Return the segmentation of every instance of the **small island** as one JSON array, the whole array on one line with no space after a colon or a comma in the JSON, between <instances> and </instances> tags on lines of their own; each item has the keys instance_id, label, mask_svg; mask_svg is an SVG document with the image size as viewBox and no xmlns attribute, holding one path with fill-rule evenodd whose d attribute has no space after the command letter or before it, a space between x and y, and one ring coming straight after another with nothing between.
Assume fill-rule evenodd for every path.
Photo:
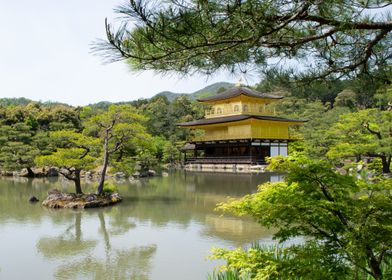
<instances>
[{"instance_id":1,"label":"small island","mask_svg":"<svg viewBox=\"0 0 392 280\"><path fill-rule=\"evenodd\" d=\"M53 189L48 192L48 197L43 201L42 205L49 208L55 208L53 209L63 208L82 209L93 208L110 206L118 203L122 201L122 199L118 193L104 193L100 195L92 194L84 194L66 193L62 192L57 189Z\"/></svg>"},{"instance_id":2,"label":"small island","mask_svg":"<svg viewBox=\"0 0 392 280\"><path fill-rule=\"evenodd\" d=\"M51 208L88 208L103 207L113 205L123 200L112 185L105 191L105 179L111 156L117 153L124 153L124 149L130 146L131 141L135 141L140 137L144 136L145 130L143 126L137 124L137 122L143 120L141 116L135 113L134 109L128 105L111 105L107 111L89 118L85 122L85 128L83 132L69 131L57 131L49 135L58 148L51 154L39 156L35 161L38 166L54 166L58 167L58 172L67 179L73 181L75 185L75 193L65 193L56 189L48 192L48 196L41 205ZM84 170L90 170L98 167L99 162L103 162L100 168L98 185L95 193L90 193L84 194L81 185L81 172Z\"/></svg>"}]
</instances>

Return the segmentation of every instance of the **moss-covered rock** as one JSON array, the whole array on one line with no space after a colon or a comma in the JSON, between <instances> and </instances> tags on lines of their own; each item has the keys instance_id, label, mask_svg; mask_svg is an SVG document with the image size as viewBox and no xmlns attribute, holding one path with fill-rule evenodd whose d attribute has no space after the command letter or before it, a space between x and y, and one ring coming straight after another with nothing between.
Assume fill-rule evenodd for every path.
<instances>
[{"instance_id":1,"label":"moss-covered rock","mask_svg":"<svg viewBox=\"0 0 392 280\"><path fill-rule=\"evenodd\" d=\"M42 205L49 208L71 208L78 209L91 208L104 207L116 204L122 201L122 199L118 193L104 193L101 195L97 195L92 193L88 194L84 194L64 193L56 189L48 192L48 197L43 201Z\"/></svg>"}]
</instances>

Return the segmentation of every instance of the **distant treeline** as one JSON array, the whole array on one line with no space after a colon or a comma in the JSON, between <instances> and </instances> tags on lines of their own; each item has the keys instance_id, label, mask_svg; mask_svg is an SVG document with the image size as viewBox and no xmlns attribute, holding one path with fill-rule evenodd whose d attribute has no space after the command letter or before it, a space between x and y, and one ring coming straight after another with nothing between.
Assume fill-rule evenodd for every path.
<instances>
[{"instance_id":1,"label":"distant treeline","mask_svg":"<svg viewBox=\"0 0 392 280\"><path fill-rule=\"evenodd\" d=\"M94 118L107 112L112 106L127 106L144 120L137 122L143 127L149 141L143 143L135 141L125 149L117 152L116 158L131 164L148 166L165 163L179 163L181 159L180 149L184 143L201 133L177 127L177 123L201 119L204 114L204 106L184 95L177 96L171 102L165 95L159 95L152 98L118 103L102 102L82 107L76 107L54 102L37 102L24 98L0 98L0 170L5 171L17 171L23 168L30 169L35 166L35 159L40 156L53 154L59 147L51 137L51 132L60 131L72 131L77 133L86 134L88 129L87 125ZM369 157L378 159L384 162L384 172L390 165L390 154L386 149L389 142L387 131L390 125L388 117L392 104L392 91L389 83L373 82L366 77L350 80L329 80L305 83L293 80L288 73L268 72L260 83L254 88L261 92L274 92L286 96L276 104L278 115L309 120L304 126L293 129L291 133L295 134L302 140L292 145L291 150L301 151L312 157L319 158L329 157L335 160L348 157L358 160ZM352 140L343 138L347 130L359 129L361 135L366 135L367 148L355 146L359 136ZM221 87L214 93L197 93L203 95L218 94L228 88ZM378 136L370 131L380 132L382 141L378 143ZM350 143L350 147L342 147L342 143ZM126 165L113 164L120 169ZM101 137L96 133L95 138Z\"/></svg>"}]
</instances>

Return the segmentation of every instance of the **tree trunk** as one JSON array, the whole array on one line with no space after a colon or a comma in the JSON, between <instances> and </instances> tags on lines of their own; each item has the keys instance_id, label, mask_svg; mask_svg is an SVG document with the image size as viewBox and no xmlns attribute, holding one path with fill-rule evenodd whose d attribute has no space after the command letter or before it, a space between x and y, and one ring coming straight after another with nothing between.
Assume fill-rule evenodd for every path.
<instances>
[{"instance_id":1,"label":"tree trunk","mask_svg":"<svg viewBox=\"0 0 392 280\"><path fill-rule=\"evenodd\" d=\"M382 279L382 272L380 266L380 264L376 259L374 255L372 250L368 248L366 253L368 257L368 263L371 270L375 279Z\"/></svg>"},{"instance_id":2,"label":"tree trunk","mask_svg":"<svg viewBox=\"0 0 392 280\"><path fill-rule=\"evenodd\" d=\"M101 171L101 176L98 187L97 188L97 194L102 194L104 185L107 168L109 161L109 150L108 152L109 146L109 132L110 131L106 130L104 144L104 155L102 173Z\"/></svg>"},{"instance_id":3,"label":"tree trunk","mask_svg":"<svg viewBox=\"0 0 392 280\"><path fill-rule=\"evenodd\" d=\"M77 194L81 194L83 193L81 188L80 175L80 169L79 171L78 169L74 171L75 176L74 179L75 187L75 191Z\"/></svg>"},{"instance_id":4,"label":"tree trunk","mask_svg":"<svg viewBox=\"0 0 392 280\"><path fill-rule=\"evenodd\" d=\"M386 156L382 156L380 157L382 161L382 167L383 173L391 173L390 168L390 160L388 160Z\"/></svg>"},{"instance_id":5,"label":"tree trunk","mask_svg":"<svg viewBox=\"0 0 392 280\"><path fill-rule=\"evenodd\" d=\"M34 178L35 176L35 174L30 167L25 168L27 169L29 179L30 178Z\"/></svg>"},{"instance_id":6,"label":"tree trunk","mask_svg":"<svg viewBox=\"0 0 392 280\"><path fill-rule=\"evenodd\" d=\"M380 266L380 265L373 256L369 261L369 266L373 273L373 277L376 279L382 279L382 272Z\"/></svg>"}]
</instances>

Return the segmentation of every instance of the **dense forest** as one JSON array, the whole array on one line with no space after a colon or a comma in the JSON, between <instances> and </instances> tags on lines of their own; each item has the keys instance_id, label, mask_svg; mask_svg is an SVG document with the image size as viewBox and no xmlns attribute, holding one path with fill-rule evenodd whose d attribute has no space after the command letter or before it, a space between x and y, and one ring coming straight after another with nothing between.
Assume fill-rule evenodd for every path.
<instances>
[{"instance_id":1,"label":"dense forest","mask_svg":"<svg viewBox=\"0 0 392 280\"><path fill-rule=\"evenodd\" d=\"M1 149L0 164L3 175L8 172L26 170L29 176L35 176L33 168L40 165L39 159L45 156L53 155L61 149L68 149L81 147L90 142L96 147L89 152L99 154L100 144L92 142L102 138L99 129L91 129L103 121L98 118L111 110L119 110L116 114L126 117L124 122L134 126L128 128L126 139L114 153L111 165L114 170L120 169L128 174L133 172L137 162L144 168L152 167L157 163L179 162L180 157L178 149L189 136L189 132L176 128L176 122L203 117L202 108L195 103L182 96L170 102L164 97L157 97L150 100L141 100L120 104L99 104L83 107L74 107L62 104L36 102L24 99L2 99L0 107L1 122L0 133ZM72 134L82 137L88 137L92 139L79 139L80 143L72 144L72 139L65 139ZM131 117L125 115L132 113ZM95 166L100 165L98 161ZM91 168L91 165L85 165Z\"/></svg>"},{"instance_id":2,"label":"dense forest","mask_svg":"<svg viewBox=\"0 0 392 280\"><path fill-rule=\"evenodd\" d=\"M119 115L133 112L128 121L135 127L130 127L125 141L113 153L110 163L111 172L121 171L129 175L138 170L147 170L161 164L177 164L181 162L180 149L186 141L191 139L199 132L176 127L177 123L200 119L204 114L204 106L184 95L179 95L170 102L166 96L158 95L150 99L143 99L115 104L103 102L83 107L74 107L64 104L35 102L24 98L0 100L1 125L0 130L0 168L4 174L24 169L26 176L38 176L33 171L34 167L49 165L51 162L42 161L42 157L52 155L62 149L80 148L84 143L71 144L71 139L64 139L66 135L77 134L92 138L77 140L88 142L98 141L89 153L95 152L93 165L85 163L82 169L95 168L103 164L100 155L104 140L101 131L92 128L102 121L98 118L112 110L120 110ZM301 152L312 158L325 158L341 166L356 162L370 163L385 173L389 173L392 153L391 145L392 139L390 132L392 89L388 84L371 82L369 77L346 80L329 80L306 83L297 81L285 72L271 71L264 74L262 81L253 88L261 92L274 92L286 97L276 104L277 115L308 120L306 124L291 131L301 140L290 144L292 152ZM214 93L206 92L202 94L220 94L225 88L221 87ZM51 163L62 167L60 162Z\"/></svg>"}]
</instances>

